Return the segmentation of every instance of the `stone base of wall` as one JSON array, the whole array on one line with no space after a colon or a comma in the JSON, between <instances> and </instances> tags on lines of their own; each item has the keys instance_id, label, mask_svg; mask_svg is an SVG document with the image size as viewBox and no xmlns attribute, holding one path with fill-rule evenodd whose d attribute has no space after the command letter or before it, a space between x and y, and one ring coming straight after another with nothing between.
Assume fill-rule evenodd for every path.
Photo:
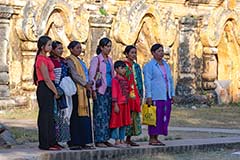
<instances>
[{"instance_id":1,"label":"stone base of wall","mask_svg":"<svg viewBox=\"0 0 240 160\"><path fill-rule=\"evenodd\" d=\"M185 96L175 96L174 101L174 103L180 106L190 107L194 106L203 107L209 107L214 104L217 104L217 94L213 91L205 91L205 93L203 94L196 94Z\"/></svg>"},{"instance_id":2,"label":"stone base of wall","mask_svg":"<svg viewBox=\"0 0 240 160\"><path fill-rule=\"evenodd\" d=\"M0 110L4 110L8 108L9 109L11 107L28 107L29 101L27 97L21 96L17 96L15 97L0 97Z\"/></svg>"}]
</instances>

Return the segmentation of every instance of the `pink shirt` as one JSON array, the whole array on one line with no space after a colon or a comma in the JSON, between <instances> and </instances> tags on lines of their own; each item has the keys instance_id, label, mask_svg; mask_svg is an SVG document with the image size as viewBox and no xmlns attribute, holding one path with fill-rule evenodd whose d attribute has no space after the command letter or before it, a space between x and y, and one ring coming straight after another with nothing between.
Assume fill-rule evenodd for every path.
<instances>
[{"instance_id":1,"label":"pink shirt","mask_svg":"<svg viewBox=\"0 0 240 160\"><path fill-rule=\"evenodd\" d=\"M167 84L168 84L167 75L166 69L165 69L164 65L159 65L163 74L166 84ZM168 92L168 87L166 87L166 88ZM167 86L168 85L166 85L166 86Z\"/></svg>"},{"instance_id":2,"label":"pink shirt","mask_svg":"<svg viewBox=\"0 0 240 160\"><path fill-rule=\"evenodd\" d=\"M98 65L98 59L100 60L99 69L100 73L101 71L102 77L102 85L97 89L99 93L104 94L106 90L107 86L106 73L106 63L104 62L104 58L102 54L99 54L99 55L92 58L90 63L89 74L89 80L94 82L93 89L94 90L96 90L95 86L95 82L94 78L96 74L96 72ZM112 59L109 56L108 58L109 63L110 61L111 67L111 72L113 78L114 76L114 71Z\"/></svg>"},{"instance_id":3,"label":"pink shirt","mask_svg":"<svg viewBox=\"0 0 240 160\"><path fill-rule=\"evenodd\" d=\"M50 79L53 80L55 79L54 70L54 65L50 58L46 56L42 55L38 55L37 57L36 64L36 72L38 81L44 80L44 78L40 70L41 64L43 63L47 66L49 74Z\"/></svg>"}]
</instances>

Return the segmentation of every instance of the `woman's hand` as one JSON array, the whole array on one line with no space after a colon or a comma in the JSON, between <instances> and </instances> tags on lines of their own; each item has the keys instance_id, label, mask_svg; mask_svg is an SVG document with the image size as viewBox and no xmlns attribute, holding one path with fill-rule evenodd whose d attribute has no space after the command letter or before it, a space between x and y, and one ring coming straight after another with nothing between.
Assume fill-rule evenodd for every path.
<instances>
[{"instance_id":1,"label":"woman's hand","mask_svg":"<svg viewBox=\"0 0 240 160\"><path fill-rule=\"evenodd\" d=\"M88 83L84 86L87 90L91 90L92 88L92 84Z\"/></svg>"},{"instance_id":2,"label":"woman's hand","mask_svg":"<svg viewBox=\"0 0 240 160\"><path fill-rule=\"evenodd\" d=\"M152 98L150 97L151 98L147 98L146 102L148 105L152 105Z\"/></svg>"},{"instance_id":3,"label":"woman's hand","mask_svg":"<svg viewBox=\"0 0 240 160\"><path fill-rule=\"evenodd\" d=\"M60 97L58 94L58 93L54 95L55 99L59 99Z\"/></svg>"},{"instance_id":4,"label":"woman's hand","mask_svg":"<svg viewBox=\"0 0 240 160\"><path fill-rule=\"evenodd\" d=\"M97 99L97 95L96 91L92 91L92 99L95 100Z\"/></svg>"},{"instance_id":5,"label":"woman's hand","mask_svg":"<svg viewBox=\"0 0 240 160\"><path fill-rule=\"evenodd\" d=\"M175 103L174 102L174 97L172 97L171 100L171 104Z\"/></svg>"},{"instance_id":6,"label":"woman's hand","mask_svg":"<svg viewBox=\"0 0 240 160\"><path fill-rule=\"evenodd\" d=\"M119 107L116 102L114 106L114 111L115 113L119 113L120 111Z\"/></svg>"}]
</instances>

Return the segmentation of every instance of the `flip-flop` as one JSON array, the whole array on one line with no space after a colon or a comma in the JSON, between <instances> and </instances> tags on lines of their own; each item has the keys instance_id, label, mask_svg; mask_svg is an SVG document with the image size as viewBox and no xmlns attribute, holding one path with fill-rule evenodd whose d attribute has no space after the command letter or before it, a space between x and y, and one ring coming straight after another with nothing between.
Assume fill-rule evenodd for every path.
<instances>
[{"instance_id":1,"label":"flip-flop","mask_svg":"<svg viewBox=\"0 0 240 160\"><path fill-rule=\"evenodd\" d=\"M167 145L161 142L162 141L157 140L157 142L161 144L163 146Z\"/></svg>"},{"instance_id":2,"label":"flip-flop","mask_svg":"<svg viewBox=\"0 0 240 160\"><path fill-rule=\"evenodd\" d=\"M87 145L82 145L82 147L81 145L82 149L88 150L97 149L93 146Z\"/></svg>"},{"instance_id":3,"label":"flip-flop","mask_svg":"<svg viewBox=\"0 0 240 160\"><path fill-rule=\"evenodd\" d=\"M95 146L98 147L104 148L109 147L103 143L96 143Z\"/></svg>"},{"instance_id":4,"label":"flip-flop","mask_svg":"<svg viewBox=\"0 0 240 160\"><path fill-rule=\"evenodd\" d=\"M80 146L72 146L68 148L71 150L81 150L83 148Z\"/></svg>"},{"instance_id":5,"label":"flip-flop","mask_svg":"<svg viewBox=\"0 0 240 160\"><path fill-rule=\"evenodd\" d=\"M149 142L149 145L156 146L165 146L165 144L161 142Z\"/></svg>"},{"instance_id":6,"label":"flip-flop","mask_svg":"<svg viewBox=\"0 0 240 160\"><path fill-rule=\"evenodd\" d=\"M126 144L129 144L131 146L140 146L140 145L132 141L126 141Z\"/></svg>"},{"instance_id":7,"label":"flip-flop","mask_svg":"<svg viewBox=\"0 0 240 160\"><path fill-rule=\"evenodd\" d=\"M107 141L103 143L105 144L105 145L109 147L113 147L115 146Z\"/></svg>"}]
</instances>

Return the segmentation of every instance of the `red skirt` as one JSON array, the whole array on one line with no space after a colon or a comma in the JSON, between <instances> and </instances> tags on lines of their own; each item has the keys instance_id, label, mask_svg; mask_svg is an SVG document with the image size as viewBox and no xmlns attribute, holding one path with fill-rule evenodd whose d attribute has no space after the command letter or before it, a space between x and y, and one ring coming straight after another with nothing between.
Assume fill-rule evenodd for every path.
<instances>
[{"instance_id":1,"label":"red skirt","mask_svg":"<svg viewBox=\"0 0 240 160\"><path fill-rule=\"evenodd\" d=\"M115 113L114 110L114 105L112 105L112 110L110 122L110 128L118 128L123 126L127 126L131 124L131 123L130 106L127 104L118 104L119 108L119 113Z\"/></svg>"},{"instance_id":2,"label":"red skirt","mask_svg":"<svg viewBox=\"0 0 240 160\"><path fill-rule=\"evenodd\" d=\"M130 105L130 110L136 112L141 112L140 98L138 97L134 98L133 100L133 98L129 98L128 101L129 107Z\"/></svg>"}]
</instances>

